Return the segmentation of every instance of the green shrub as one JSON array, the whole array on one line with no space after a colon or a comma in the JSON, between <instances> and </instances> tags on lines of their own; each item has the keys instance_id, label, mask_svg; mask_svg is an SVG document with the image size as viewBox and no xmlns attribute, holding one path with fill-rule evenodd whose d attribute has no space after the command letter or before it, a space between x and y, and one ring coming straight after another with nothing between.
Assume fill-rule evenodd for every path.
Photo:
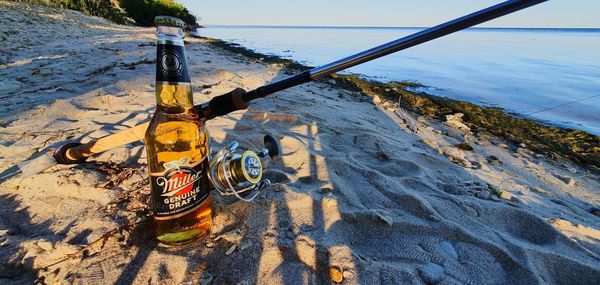
<instances>
[{"instance_id":1,"label":"green shrub","mask_svg":"<svg viewBox=\"0 0 600 285\"><path fill-rule=\"evenodd\" d=\"M197 27L197 18L186 9L183 5L172 0L20 0L23 2L37 3L42 4L80 11L89 15L105 18L113 22L120 24L134 23L143 26L153 26L153 20L156 15L164 15L173 16L181 19L188 25L192 27Z\"/></svg>"},{"instance_id":2,"label":"green shrub","mask_svg":"<svg viewBox=\"0 0 600 285\"><path fill-rule=\"evenodd\" d=\"M138 25L147 26L152 26L154 25L153 21L155 16L160 15L174 16L184 21L188 26L197 27L197 18L186 9L183 5L172 0L120 0L121 5L127 13Z\"/></svg>"},{"instance_id":3,"label":"green shrub","mask_svg":"<svg viewBox=\"0 0 600 285\"><path fill-rule=\"evenodd\" d=\"M121 24L133 23L132 19L128 17L126 12L120 7L118 0L22 0L18 2L24 2L35 3L64 8L83 12L89 15L101 17L116 23Z\"/></svg>"}]
</instances>

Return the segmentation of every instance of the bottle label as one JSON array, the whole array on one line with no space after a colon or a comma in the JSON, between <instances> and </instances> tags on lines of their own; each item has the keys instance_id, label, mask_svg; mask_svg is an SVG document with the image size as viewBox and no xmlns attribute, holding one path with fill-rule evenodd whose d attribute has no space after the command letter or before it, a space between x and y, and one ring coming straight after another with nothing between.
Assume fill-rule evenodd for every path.
<instances>
[{"instance_id":1,"label":"bottle label","mask_svg":"<svg viewBox=\"0 0 600 285\"><path fill-rule=\"evenodd\" d=\"M166 42L159 42L157 45L157 63L156 78L157 84L169 84L190 83L190 80L187 67L184 48L185 47Z\"/></svg>"},{"instance_id":2,"label":"bottle label","mask_svg":"<svg viewBox=\"0 0 600 285\"><path fill-rule=\"evenodd\" d=\"M207 158L194 165L185 165L187 161L187 157L179 161L168 162L164 164L167 169L164 173L150 174L152 191L151 195L152 199L154 218L162 220L173 219L187 214L197 209L200 205L209 195L210 183L206 171L208 171L209 163Z\"/></svg>"}]
</instances>

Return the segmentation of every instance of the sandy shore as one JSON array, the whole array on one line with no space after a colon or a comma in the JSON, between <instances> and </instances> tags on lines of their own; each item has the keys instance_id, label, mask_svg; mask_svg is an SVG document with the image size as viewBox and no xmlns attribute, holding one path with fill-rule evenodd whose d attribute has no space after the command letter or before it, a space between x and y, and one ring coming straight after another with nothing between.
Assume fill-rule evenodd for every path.
<instances>
[{"instance_id":1,"label":"sandy shore","mask_svg":"<svg viewBox=\"0 0 600 285\"><path fill-rule=\"evenodd\" d=\"M339 281L346 284L596 284L600 278L600 175L561 159L550 160L527 149L527 145L513 145L498 138L471 132L457 114L444 122L417 116L373 97L344 89L326 80L293 88L252 104L249 109L207 122L214 151L235 139L246 148L261 147L262 136L268 133L280 139L283 155L269 164L265 176L277 183L251 204L213 196L216 214L211 236L184 248L158 249L149 230L146 204L149 193L144 146L141 141L103 153L84 165L55 167L27 179L12 178L0 184L0 284L29 284L36 280L50 284L317 284ZM149 120L154 108L154 29L121 26L71 11L0 1L0 100L0 172L40 152L48 151L68 140L88 141ZM201 39L188 38L186 48L196 104L237 87L251 89L294 73L276 64L269 64L216 48Z\"/></svg>"}]
</instances>

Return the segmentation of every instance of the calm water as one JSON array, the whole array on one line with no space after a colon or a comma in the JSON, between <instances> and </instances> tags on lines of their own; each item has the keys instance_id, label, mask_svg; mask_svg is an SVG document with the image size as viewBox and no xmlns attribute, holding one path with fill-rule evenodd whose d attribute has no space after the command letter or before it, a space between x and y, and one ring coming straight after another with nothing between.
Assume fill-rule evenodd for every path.
<instances>
[{"instance_id":1,"label":"calm water","mask_svg":"<svg viewBox=\"0 0 600 285\"><path fill-rule=\"evenodd\" d=\"M381 81L398 80L415 81L430 87L427 92L437 95L470 101L481 105L501 107L510 111L560 125L583 130L600 135L600 29L471 29L447 36L350 69L347 72L362 74ZM263 53L273 54L293 59L311 66L319 66L349 55L421 30L420 28L274 27L210 26L197 32L202 36L223 39Z\"/></svg>"}]
</instances>

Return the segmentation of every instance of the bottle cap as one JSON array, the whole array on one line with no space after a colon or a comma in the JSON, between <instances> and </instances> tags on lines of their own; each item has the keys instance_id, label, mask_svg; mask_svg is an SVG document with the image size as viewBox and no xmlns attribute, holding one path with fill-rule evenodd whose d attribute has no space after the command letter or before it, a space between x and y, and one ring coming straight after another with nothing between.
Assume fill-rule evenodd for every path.
<instances>
[{"instance_id":1,"label":"bottle cap","mask_svg":"<svg viewBox=\"0 0 600 285\"><path fill-rule=\"evenodd\" d=\"M154 19L154 24L157 26L169 26L183 28L186 24L181 20L175 17L160 15L161 16L156 16Z\"/></svg>"}]
</instances>

